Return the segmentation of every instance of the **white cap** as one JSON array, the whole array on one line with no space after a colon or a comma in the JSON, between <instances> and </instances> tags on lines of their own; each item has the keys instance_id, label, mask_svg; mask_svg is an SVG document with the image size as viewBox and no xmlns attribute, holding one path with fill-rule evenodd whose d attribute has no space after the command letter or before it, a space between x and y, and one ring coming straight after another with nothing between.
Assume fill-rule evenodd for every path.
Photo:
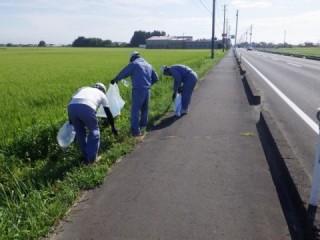
<instances>
[{"instance_id":1,"label":"white cap","mask_svg":"<svg viewBox=\"0 0 320 240\"><path fill-rule=\"evenodd\" d=\"M104 84L99 82L97 84L96 82L93 86L93 87L103 91L105 94L106 92L106 88Z\"/></svg>"},{"instance_id":2,"label":"white cap","mask_svg":"<svg viewBox=\"0 0 320 240\"><path fill-rule=\"evenodd\" d=\"M129 62L131 62L135 60L135 59L140 57L140 53L136 51L134 51L130 53Z\"/></svg>"},{"instance_id":3,"label":"white cap","mask_svg":"<svg viewBox=\"0 0 320 240\"><path fill-rule=\"evenodd\" d=\"M166 71L167 66L165 65L164 65L160 67L160 72L163 76L165 69Z\"/></svg>"},{"instance_id":4,"label":"white cap","mask_svg":"<svg viewBox=\"0 0 320 240\"><path fill-rule=\"evenodd\" d=\"M130 60L133 56L138 55L140 56L140 53L136 51L134 51L130 53Z\"/></svg>"}]
</instances>

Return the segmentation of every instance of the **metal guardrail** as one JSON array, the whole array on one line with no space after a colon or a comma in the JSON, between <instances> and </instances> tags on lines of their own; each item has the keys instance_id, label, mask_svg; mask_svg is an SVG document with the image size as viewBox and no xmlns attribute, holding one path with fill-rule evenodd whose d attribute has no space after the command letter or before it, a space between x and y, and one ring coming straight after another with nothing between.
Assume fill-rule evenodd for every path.
<instances>
[{"instance_id":1,"label":"metal guardrail","mask_svg":"<svg viewBox=\"0 0 320 240\"><path fill-rule=\"evenodd\" d=\"M309 200L306 207L303 202L300 193L296 187L294 182L290 176L289 169L284 169L281 167L286 165L282 163L280 167L282 174L281 181L285 183L287 189L288 189L290 200L294 207L294 211L298 218L301 225L302 235L305 237L302 239L310 239L315 240L320 238L316 238L320 235L320 214L318 208L320 197L320 133L317 139L317 148L313 172L311 190L310 188ZM247 78L245 74L246 70L242 66L242 58L241 54L233 48L234 55L238 63L241 74L244 74L244 78ZM317 111L316 116L319 122L319 130L320 128L320 106ZM294 57L306 57L303 55L297 55ZM260 118L264 119L263 114L260 114ZM320 60L320 57L316 57L315 61L316 60ZM287 54L287 56L294 56L291 54ZM283 176L289 176L288 178ZM260 105L260 98L259 103Z\"/></svg>"}]
</instances>

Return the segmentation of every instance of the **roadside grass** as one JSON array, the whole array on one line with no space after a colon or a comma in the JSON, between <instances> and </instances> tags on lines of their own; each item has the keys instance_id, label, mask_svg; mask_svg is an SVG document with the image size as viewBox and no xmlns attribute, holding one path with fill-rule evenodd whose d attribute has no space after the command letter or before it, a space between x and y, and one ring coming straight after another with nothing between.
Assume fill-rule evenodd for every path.
<instances>
[{"instance_id":1,"label":"roadside grass","mask_svg":"<svg viewBox=\"0 0 320 240\"><path fill-rule=\"evenodd\" d=\"M297 47L295 48L268 48L264 49L272 52L281 53L283 53L294 54L307 56L311 56L320 57L320 47Z\"/></svg>"},{"instance_id":2,"label":"roadside grass","mask_svg":"<svg viewBox=\"0 0 320 240\"><path fill-rule=\"evenodd\" d=\"M120 130L120 134L116 137L112 135L110 128L105 122L100 121L101 131L101 139L100 152L102 159L97 165L91 166L83 165L80 160L80 152L75 142L66 151L62 151L56 143L56 134L66 119L66 105L73 92L79 87L101 81L107 84L128 61L128 53L134 49L46 49L12 49L0 52L0 58L6 58L5 64L0 64L0 86L3 90L2 99L6 102L0 109L0 217L0 239L37 239L45 236L53 230L54 225L62 219L82 191L96 187L103 182L110 167L114 164L116 160L132 151L135 145L134 140L130 135L129 123L130 107L130 90L119 83L121 94L127 103L116 120L116 125ZM141 49L141 55L151 63L159 74L161 64L171 65L177 63L185 64L193 68L201 79L227 52L216 51L214 60L210 59L208 50L153 50ZM159 81L152 89L149 116L150 126L165 114L167 110L171 110L172 78L161 77Z\"/></svg>"}]
</instances>

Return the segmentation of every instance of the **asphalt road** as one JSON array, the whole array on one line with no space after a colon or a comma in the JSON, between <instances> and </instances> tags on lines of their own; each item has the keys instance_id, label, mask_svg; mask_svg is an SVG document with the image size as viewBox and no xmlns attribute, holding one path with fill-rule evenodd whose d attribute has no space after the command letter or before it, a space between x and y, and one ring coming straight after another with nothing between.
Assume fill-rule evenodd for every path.
<instances>
[{"instance_id":1,"label":"asphalt road","mask_svg":"<svg viewBox=\"0 0 320 240\"><path fill-rule=\"evenodd\" d=\"M143 142L137 146L132 153L124 157L115 165L103 184L99 188L85 193L78 205L61 224L51 239L174 239L195 239L250 240L291 239L288 228L259 138L256 126L259 116L257 108L249 105L244 90L235 59L231 52L200 83L194 93L189 114L177 120L173 119L170 112L161 123L148 132Z\"/></svg>"},{"instance_id":2,"label":"asphalt road","mask_svg":"<svg viewBox=\"0 0 320 240\"><path fill-rule=\"evenodd\" d=\"M277 124L278 128L284 136L291 147L296 157L300 162L301 166L304 170L311 180L316 150L318 123L316 116L317 109L320 105L320 96L319 92L320 86L320 61L311 60L254 51L247 51L244 49L238 49L238 53L244 58L242 63L253 81L256 88L261 92L262 100L261 107L271 113ZM313 128L296 112L269 86L263 78L256 73L248 63L250 63L255 68L275 86L303 112L308 116L311 121Z\"/></svg>"}]
</instances>

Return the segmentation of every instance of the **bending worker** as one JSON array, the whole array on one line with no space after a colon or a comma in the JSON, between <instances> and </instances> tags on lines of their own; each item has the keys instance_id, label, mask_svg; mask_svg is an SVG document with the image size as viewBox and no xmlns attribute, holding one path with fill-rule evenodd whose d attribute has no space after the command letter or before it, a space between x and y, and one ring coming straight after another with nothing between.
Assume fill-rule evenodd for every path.
<instances>
[{"instance_id":1,"label":"bending worker","mask_svg":"<svg viewBox=\"0 0 320 240\"><path fill-rule=\"evenodd\" d=\"M158 81L158 76L153 68L147 61L142 58L138 52L134 51L135 52L130 53L129 64L121 70L119 74L111 81L111 84L117 83L119 81L130 76L132 81L132 91L131 116L130 120L131 128L131 132L133 136L138 137L142 137L141 128L146 127L148 120L148 113L150 93L151 86ZM139 138L135 140L140 141Z\"/></svg>"},{"instance_id":2,"label":"bending worker","mask_svg":"<svg viewBox=\"0 0 320 240\"><path fill-rule=\"evenodd\" d=\"M113 134L117 135L118 131L115 126L113 117L109 107L108 101L105 94L106 92L106 88L104 84L100 83L97 83L91 87L83 87L77 90L77 92L73 95L71 100L68 106L68 111L69 121L73 124L76 134L76 138L80 148L82 152L82 156L85 163L94 163L100 160L97 154L99 149L100 143L100 131L96 114L96 110L102 105L105 111L112 130ZM86 132L88 129L88 137Z\"/></svg>"},{"instance_id":3,"label":"bending worker","mask_svg":"<svg viewBox=\"0 0 320 240\"><path fill-rule=\"evenodd\" d=\"M173 101L175 99L178 92L181 93L181 104L182 102L181 114L187 114L189 110L189 105L191 101L192 94L197 81L197 74L190 68L186 66L182 65L173 65L170 67L163 65L160 70L160 72L164 75L168 76L172 76L174 80L173 89L173 93L172 97Z\"/></svg>"}]
</instances>

